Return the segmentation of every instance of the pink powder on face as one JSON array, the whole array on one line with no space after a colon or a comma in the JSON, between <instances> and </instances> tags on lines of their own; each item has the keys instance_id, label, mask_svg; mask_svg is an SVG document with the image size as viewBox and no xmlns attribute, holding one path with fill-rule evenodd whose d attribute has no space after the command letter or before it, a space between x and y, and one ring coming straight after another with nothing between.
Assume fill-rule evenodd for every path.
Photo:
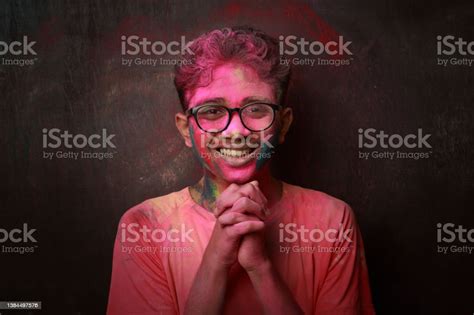
<instances>
[{"instance_id":1,"label":"pink powder on face","mask_svg":"<svg viewBox=\"0 0 474 315\"><path fill-rule=\"evenodd\" d=\"M234 63L226 63L214 69L212 73L212 80L207 86L199 87L194 90L189 100L189 108L201 105L208 100L222 99L221 104L231 108L236 108L245 105L248 98L264 100L268 102L275 102L275 95L273 87L269 84L261 80L256 71L247 66ZM194 147L206 168L216 176L223 179L228 182L245 183L249 181L257 175L257 157L250 158L245 164L231 163L224 158L220 157L216 150L208 147L210 141L222 141L236 136L242 138L246 138L250 136L254 139L259 137L270 138L276 131L276 124L262 133L253 133L244 127L238 115L235 112L227 129L217 134L211 134L201 130L193 118L191 124Z\"/></svg>"},{"instance_id":2,"label":"pink powder on face","mask_svg":"<svg viewBox=\"0 0 474 315\"><path fill-rule=\"evenodd\" d=\"M185 62L175 68L175 84L183 109L188 108L190 96L197 88L208 85L214 79L213 74L216 68L228 63L233 63L247 66L253 69L261 80L273 86L276 100L283 101L286 93L290 75L290 66L280 62L279 46L277 40L263 32L250 27L233 27L214 30L204 34L194 40L189 49L189 53L182 56Z\"/></svg>"}]
</instances>

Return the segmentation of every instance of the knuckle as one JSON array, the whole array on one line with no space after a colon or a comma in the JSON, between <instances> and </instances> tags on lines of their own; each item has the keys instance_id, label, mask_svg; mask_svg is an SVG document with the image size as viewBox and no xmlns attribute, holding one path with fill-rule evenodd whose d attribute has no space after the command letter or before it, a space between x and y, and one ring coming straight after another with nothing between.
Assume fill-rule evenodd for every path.
<instances>
[{"instance_id":1,"label":"knuckle","mask_svg":"<svg viewBox=\"0 0 474 315\"><path fill-rule=\"evenodd\" d=\"M246 204L246 202L247 198L245 197L240 197L235 203L235 205L239 207L247 205Z\"/></svg>"},{"instance_id":2,"label":"knuckle","mask_svg":"<svg viewBox=\"0 0 474 315\"><path fill-rule=\"evenodd\" d=\"M244 197L243 199L242 197L242 205L246 207L249 207L252 203L252 202L248 197Z\"/></svg>"},{"instance_id":3,"label":"knuckle","mask_svg":"<svg viewBox=\"0 0 474 315\"><path fill-rule=\"evenodd\" d=\"M246 198L245 198L242 205L245 209L247 211L255 211L256 206L255 208L256 203L250 199Z\"/></svg>"},{"instance_id":4,"label":"knuckle","mask_svg":"<svg viewBox=\"0 0 474 315\"><path fill-rule=\"evenodd\" d=\"M229 185L228 188L228 189L233 190L239 189L238 188L239 186L237 184L233 183Z\"/></svg>"},{"instance_id":5,"label":"knuckle","mask_svg":"<svg viewBox=\"0 0 474 315\"><path fill-rule=\"evenodd\" d=\"M239 230L240 230L240 232L244 233L248 231L249 230L251 226L251 222L247 222L249 221L245 222L242 222L242 223Z\"/></svg>"},{"instance_id":6,"label":"knuckle","mask_svg":"<svg viewBox=\"0 0 474 315\"><path fill-rule=\"evenodd\" d=\"M245 191L249 194L254 194L256 191L255 185L254 187L252 184L248 183L247 185L246 183Z\"/></svg>"},{"instance_id":7,"label":"knuckle","mask_svg":"<svg viewBox=\"0 0 474 315\"><path fill-rule=\"evenodd\" d=\"M227 214L227 217L229 221L234 221L236 218L235 213L230 212L230 213Z\"/></svg>"}]
</instances>

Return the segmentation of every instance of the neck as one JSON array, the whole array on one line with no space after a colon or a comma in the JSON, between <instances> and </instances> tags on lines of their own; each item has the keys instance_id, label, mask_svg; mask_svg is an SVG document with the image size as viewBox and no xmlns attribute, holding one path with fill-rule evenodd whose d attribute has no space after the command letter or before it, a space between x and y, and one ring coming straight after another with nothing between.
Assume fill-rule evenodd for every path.
<instances>
[{"instance_id":1,"label":"neck","mask_svg":"<svg viewBox=\"0 0 474 315\"><path fill-rule=\"evenodd\" d=\"M206 209L212 212L215 207L215 202L223 191L232 183L218 177L207 171L205 171L203 177L195 184L190 187L192 199ZM257 180L259 183L259 188L268 200L268 208L272 208L270 207L280 200L282 193L282 182L274 178L271 174L268 165L265 165L252 180Z\"/></svg>"}]
</instances>

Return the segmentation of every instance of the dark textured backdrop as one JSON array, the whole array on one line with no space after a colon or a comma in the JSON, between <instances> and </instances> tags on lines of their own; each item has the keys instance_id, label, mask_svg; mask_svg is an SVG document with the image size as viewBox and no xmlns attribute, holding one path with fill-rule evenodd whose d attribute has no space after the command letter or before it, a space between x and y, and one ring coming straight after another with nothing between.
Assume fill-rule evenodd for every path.
<instances>
[{"instance_id":1,"label":"dark textured backdrop","mask_svg":"<svg viewBox=\"0 0 474 315\"><path fill-rule=\"evenodd\" d=\"M44 314L100 314L105 312L111 269L112 249L118 221L125 210L144 199L168 193L190 184L199 177L198 165L180 140L174 126L173 115L180 108L172 83L172 67L125 67L121 65L120 36L136 34L166 41L177 39L184 35L189 39L211 28L239 24L252 24L274 35L292 34L313 40L338 34L351 41L354 54L351 66L342 67L296 67L288 101L295 110L295 125L286 144L276 160L275 171L287 182L324 191L347 201L355 210L364 237L375 306L379 314L473 314L472 293L474 289L473 254L436 254L436 223L449 222L474 227L471 199L473 195L473 67L441 67L436 65L436 36L451 34L473 41L474 6L471 1L298 1L69 1L2 1L0 5L0 41L17 40L26 34L36 42L37 59L34 66L22 67L0 66L1 112L1 191L0 228L14 228L26 222L37 231L38 246L35 253L22 255L0 254L0 300L41 300ZM432 156L422 160L362 160L358 158L357 129L371 127L405 135L420 128L431 134ZM42 158L42 128L59 128L86 134L106 129L115 136L114 158L109 160L47 160Z\"/></svg>"}]
</instances>

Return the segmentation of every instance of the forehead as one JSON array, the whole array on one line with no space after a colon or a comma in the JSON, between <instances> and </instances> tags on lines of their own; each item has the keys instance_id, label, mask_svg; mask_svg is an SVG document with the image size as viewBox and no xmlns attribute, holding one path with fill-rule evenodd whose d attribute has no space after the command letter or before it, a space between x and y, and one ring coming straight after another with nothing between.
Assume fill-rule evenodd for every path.
<instances>
[{"instance_id":1,"label":"forehead","mask_svg":"<svg viewBox=\"0 0 474 315\"><path fill-rule=\"evenodd\" d=\"M203 103L209 99L215 99L219 98L224 99L226 103L230 105L239 104L246 99L252 98L275 102L275 95L273 86L261 80L255 70L247 66L228 63L215 68L212 73L212 81L206 86L197 88L191 93L189 101L189 107L193 107Z\"/></svg>"}]
</instances>

